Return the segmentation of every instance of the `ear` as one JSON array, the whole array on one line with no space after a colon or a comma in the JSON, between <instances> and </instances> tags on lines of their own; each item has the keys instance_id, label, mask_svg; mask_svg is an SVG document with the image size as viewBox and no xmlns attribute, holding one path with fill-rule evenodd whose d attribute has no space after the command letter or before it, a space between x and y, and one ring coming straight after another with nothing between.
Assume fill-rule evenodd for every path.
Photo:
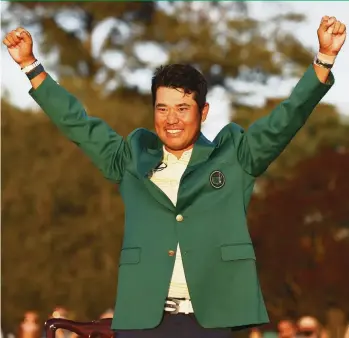
<instances>
[{"instance_id":1,"label":"ear","mask_svg":"<svg viewBox=\"0 0 349 338\"><path fill-rule=\"evenodd\" d=\"M209 103L206 102L202 110L201 117L201 123L202 123L206 120L209 110Z\"/></svg>"}]
</instances>

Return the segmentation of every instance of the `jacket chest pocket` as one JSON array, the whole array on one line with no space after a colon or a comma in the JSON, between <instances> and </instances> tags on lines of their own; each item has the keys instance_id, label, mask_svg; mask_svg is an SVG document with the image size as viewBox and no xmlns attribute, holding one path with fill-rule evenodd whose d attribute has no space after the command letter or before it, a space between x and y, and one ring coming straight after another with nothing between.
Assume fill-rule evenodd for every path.
<instances>
[{"instance_id":1,"label":"jacket chest pocket","mask_svg":"<svg viewBox=\"0 0 349 338\"><path fill-rule=\"evenodd\" d=\"M135 247L131 248L123 248L120 255L119 266L125 264L137 264L140 262L141 254L141 248L139 247Z\"/></svg>"},{"instance_id":2,"label":"jacket chest pocket","mask_svg":"<svg viewBox=\"0 0 349 338\"><path fill-rule=\"evenodd\" d=\"M256 260L256 258L253 246L251 243L244 243L242 244L237 244L225 245L221 246L221 257L223 261L247 260Z\"/></svg>"}]
</instances>

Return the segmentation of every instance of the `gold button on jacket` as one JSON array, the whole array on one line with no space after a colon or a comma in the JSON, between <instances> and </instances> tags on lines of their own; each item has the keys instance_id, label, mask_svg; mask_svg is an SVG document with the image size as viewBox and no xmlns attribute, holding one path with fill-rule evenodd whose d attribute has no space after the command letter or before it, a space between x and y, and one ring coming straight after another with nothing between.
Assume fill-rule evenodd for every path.
<instances>
[{"instance_id":1,"label":"gold button on jacket","mask_svg":"<svg viewBox=\"0 0 349 338\"><path fill-rule=\"evenodd\" d=\"M176 219L178 222L182 222L184 219L185 218L181 215L179 213L176 217Z\"/></svg>"}]
</instances>

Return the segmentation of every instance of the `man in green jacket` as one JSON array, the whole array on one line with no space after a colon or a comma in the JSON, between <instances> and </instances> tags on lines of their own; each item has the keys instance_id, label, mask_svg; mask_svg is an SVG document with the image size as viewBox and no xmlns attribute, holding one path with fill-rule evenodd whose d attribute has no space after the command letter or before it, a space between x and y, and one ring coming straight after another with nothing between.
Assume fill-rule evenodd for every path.
<instances>
[{"instance_id":1,"label":"man in green jacket","mask_svg":"<svg viewBox=\"0 0 349 338\"><path fill-rule=\"evenodd\" d=\"M66 137L78 145L101 171L106 178L120 185L120 191L125 204L125 232L119 264L118 290L112 327L122 338L207 337L229 337L232 329L254 326L267 323L268 319L256 271L256 259L246 221L246 212L256 178L264 172L272 161L282 152L335 81L330 70L345 40L345 26L333 17L323 17L318 32L320 49L314 60L288 98L272 111L270 115L258 120L246 131L232 122L223 128L211 143L200 132L201 123L207 118L209 105L206 101L207 85L203 75L190 66L174 64L158 69L152 80L152 90L156 133L143 129L136 129L125 140L100 119L89 117L80 102L52 79L33 55L31 35L20 27L6 35L4 42L11 55L31 81L31 95Z\"/></svg>"}]
</instances>

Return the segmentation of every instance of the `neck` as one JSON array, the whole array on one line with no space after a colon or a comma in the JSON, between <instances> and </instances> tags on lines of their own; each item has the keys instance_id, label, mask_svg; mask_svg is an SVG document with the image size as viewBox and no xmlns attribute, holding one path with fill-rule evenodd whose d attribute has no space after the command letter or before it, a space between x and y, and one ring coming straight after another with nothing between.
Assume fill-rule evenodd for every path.
<instances>
[{"instance_id":1,"label":"neck","mask_svg":"<svg viewBox=\"0 0 349 338\"><path fill-rule=\"evenodd\" d=\"M171 149L166 146L165 147L166 151L167 151L175 156L176 156L179 160L184 152L189 150L193 148L194 146L194 144L191 145L183 149L179 150L175 150Z\"/></svg>"}]
</instances>

